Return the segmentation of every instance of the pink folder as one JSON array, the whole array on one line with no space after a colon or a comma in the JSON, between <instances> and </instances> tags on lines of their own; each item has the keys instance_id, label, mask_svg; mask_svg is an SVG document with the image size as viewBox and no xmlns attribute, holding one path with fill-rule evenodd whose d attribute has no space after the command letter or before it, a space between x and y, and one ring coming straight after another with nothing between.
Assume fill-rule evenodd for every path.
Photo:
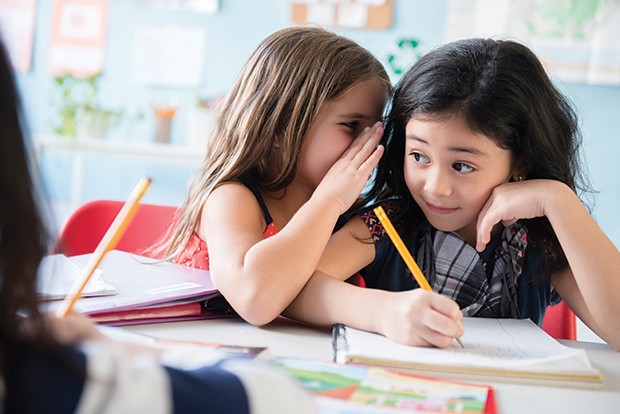
<instances>
[{"instance_id":1,"label":"pink folder","mask_svg":"<svg viewBox=\"0 0 620 414\"><path fill-rule=\"evenodd\" d=\"M99 266L105 281L116 288L118 295L82 298L75 303L75 310L95 317L100 314L103 319L101 323L117 325L225 317L235 316L234 312L229 308L213 284L209 271L189 267L116 250L108 252ZM83 268L88 261L90 254L69 258ZM209 306L211 302L216 303L217 307ZM117 320L113 317L117 313Z\"/></svg>"}]
</instances>

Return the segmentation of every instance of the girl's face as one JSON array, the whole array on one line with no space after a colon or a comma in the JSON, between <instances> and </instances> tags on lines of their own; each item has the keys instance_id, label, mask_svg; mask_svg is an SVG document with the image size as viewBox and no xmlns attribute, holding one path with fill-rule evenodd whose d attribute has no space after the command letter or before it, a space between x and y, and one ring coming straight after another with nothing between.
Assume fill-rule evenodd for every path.
<instances>
[{"instance_id":1,"label":"girl's face","mask_svg":"<svg viewBox=\"0 0 620 414\"><path fill-rule=\"evenodd\" d=\"M383 84L379 80L373 79L355 85L338 98L327 102L323 105L304 138L305 144L301 155L296 178L308 186L309 191L314 191L329 170L351 144L361 133L365 127L370 127L381 118L387 98L387 92Z\"/></svg>"},{"instance_id":2,"label":"girl's face","mask_svg":"<svg viewBox=\"0 0 620 414\"><path fill-rule=\"evenodd\" d=\"M473 246L476 239L476 226L479 213L495 187L510 180L512 173L512 160L510 151L500 148L490 137L472 131L461 117L456 116L438 120L420 120L413 118L408 121L406 128L404 176L408 189L432 226L442 231L456 233Z\"/></svg>"}]
</instances>

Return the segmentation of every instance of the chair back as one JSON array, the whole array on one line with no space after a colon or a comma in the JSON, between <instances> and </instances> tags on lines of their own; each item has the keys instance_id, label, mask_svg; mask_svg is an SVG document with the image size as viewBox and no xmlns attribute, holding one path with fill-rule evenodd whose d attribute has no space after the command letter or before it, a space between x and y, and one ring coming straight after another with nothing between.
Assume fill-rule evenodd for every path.
<instances>
[{"instance_id":1,"label":"chair back","mask_svg":"<svg viewBox=\"0 0 620 414\"><path fill-rule=\"evenodd\" d=\"M547 307L544 319L543 320L542 329L551 336L557 339L561 339L576 340L576 316L564 301L563 301L556 305Z\"/></svg>"},{"instance_id":2,"label":"chair back","mask_svg":"<svg viewBox=\"0 0 620 414\"><path fill-rule=\"evenodd\" d=\"M53 253L61 253L70 256L92 253L96 248L124 204L124 201L102 200L96 200L82 204L69 218L62 229ZM115 249L140 254L151 247L163 237L174 220L179 207L151 204L140 204L136 214Z\"/></svg>"}]
</instances>

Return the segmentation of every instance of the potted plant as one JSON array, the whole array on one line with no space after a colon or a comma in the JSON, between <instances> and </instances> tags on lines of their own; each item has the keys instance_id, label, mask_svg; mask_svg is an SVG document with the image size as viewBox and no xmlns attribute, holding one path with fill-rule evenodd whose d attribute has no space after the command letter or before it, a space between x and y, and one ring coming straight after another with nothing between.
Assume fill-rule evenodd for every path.
<instances>
[{"instance_id":1,"label":"potted plant","mask_svg":"<svg viewBox=\"0 0 620 414\"><path fill-rule=\"evenodd\" d=\"M57 116L58 123L52 128L53 132L58 135L75 138L77 136L102 138L106 136L109 129L118 126L124 115L124 110L108 108L100 103L98 96L101 73L82 78L78 78L71 74L66 74L53 78L60 95Z\"/></svg>"}]
</instances>

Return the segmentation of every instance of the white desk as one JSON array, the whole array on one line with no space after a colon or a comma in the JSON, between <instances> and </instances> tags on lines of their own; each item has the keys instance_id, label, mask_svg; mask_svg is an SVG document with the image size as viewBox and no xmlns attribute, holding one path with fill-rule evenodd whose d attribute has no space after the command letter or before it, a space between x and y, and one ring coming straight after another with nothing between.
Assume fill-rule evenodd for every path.
<instances>
[{"instance_id":1,"label":"white desk","mask_svg":"<svg viewBox=\"0 0 620 414\"><path fill-rule=\"evenodd\" d=\"M332 360L331 337L331 329L312 328L284 319L279 319L264 327L256 327L237 319L215 320L132 326L125 329L169 339L216 342L252 346L267 346L273 356L301 357L328 361ZM604 344L573 341L560 341L565 345L586 350L593 365L604 373L604 384L602 390L590 390L521 385L489 382L495 388L498 412L502 414L559 413L565 414L578 413L598 414L620 412L620 352L616 352Z\"/></svg>"}]
</instances>

